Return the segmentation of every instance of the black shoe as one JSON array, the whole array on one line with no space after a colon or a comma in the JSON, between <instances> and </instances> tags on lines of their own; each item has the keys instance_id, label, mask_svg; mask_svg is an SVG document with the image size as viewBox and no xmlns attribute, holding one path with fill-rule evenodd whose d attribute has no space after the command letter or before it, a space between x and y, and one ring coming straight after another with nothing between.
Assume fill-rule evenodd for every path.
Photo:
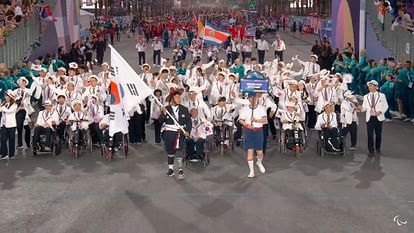
<instances>
[{"instance_id":1,"label":"black shoe","mask_svg":"<svg viewBox=\"0 0 414 233\"><path fill-rule=\"evenodd\" d=\"M166 174L167 177L173 177L174 175L174 170L173 169L169 169L167 173Z\"/></svg>"},{"instance_id":2,"label":"black shoe","mask_svg":"<svg viewBox=\"0 0 414 233\"><path fill-rule=\"evenodd\" d=\"M184 180L185 178L184 173L182 169L179 170L178 179L180 180Z\"/></svg>"},{"instance_id":3,"label":"black shoe","mask_svg":"<svg viewBox=\"0 0 414 233\"><path fill-rule=\"evenodd\" d=\"M374 158L374 153L373 152L369 152L368 155L368 157L372 158L373 156Z\"/></svg>"}]
</instances>

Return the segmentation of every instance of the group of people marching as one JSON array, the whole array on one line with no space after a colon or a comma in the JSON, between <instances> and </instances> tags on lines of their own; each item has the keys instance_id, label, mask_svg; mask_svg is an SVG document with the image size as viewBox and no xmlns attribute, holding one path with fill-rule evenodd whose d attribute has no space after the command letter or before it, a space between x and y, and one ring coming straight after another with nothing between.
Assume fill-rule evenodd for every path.
<instances>
[{"instance_id":1,"label":"group of people marching","mask_svg":"<svg viewBox=\"0 0 414 233\"><path fill-rule=\"evenodd\" d=\"M326 140L327 150L340 151L338 137L350 134L351 140L350 150L355 150L357 139L358 112L365 112L368 131L368 156L373 157L375 152L381 154L381 140L382 122L388 107L384 94L378 92L378 83L374 80L367 83L369 94L365 95L362 105L348 88L348 84L352 83L352 75L333 74L320 68L317 55L311 55L307 61L303 61L297 57L292 58L292 63L285 63L277 59L260 64L255 58L244 64L237 58L231 67L223 60L206 63L197 60L179 73L169 60L158 72L150 73L151 67L148 63L142 66L143 72L140 77L148 86L152 88L157 99L148 99L140 105L144 108L148 119L154 119L155 139L158 144L163 137L165 150L168 156L168 169L167 176L175 176L174 160L177 159L178 179L184 179L183 160L185 153L192 159L202 159L206 138L214 133L215 129L228 122L234 132L234 140L246 150L249 170L248 177L254 177L254 157L256 153L256 164L262 174L266 171L262 163L266 150L269 131L275 139L277 127L285 132L288 138L293 136L293 128L296 123L300 123L299 130L317 130L322 132ZM269 93L244 93L240 88L240 79L251 72L259 72L269 79ZM294 70L295 65L302 68L298 71ZM142 125L146 117L141 117Z\"/></svg>"},{"instance_id":2,"label":"group of people marching","mask_svg":"<svg viewBox=\"0 0 414 233\"><path fill-rule=\"evenodd\" d=\"M337 138L338 134L351 135L351 150L355 149L357 141L358 112L366 112L369 156L373 156L375 152L381 153L381 140L382 122L388 107L384 94L378 92L378 83L374 80L367 83L369 93L364 96L362 106L348 88L348 84L352 83L352 75L332 74L328 71L320 68L317 55L312 55L307 59L302 60L297 56L292 58L292 63L281 62L282 54L277 52L275 60L260 63L255 57L244 63L236 57L232 66L224 60L212 60L204 64L198 57L189 66L175 67L168 58L158 72L151 72L152 67L146 63L141 66L142 72L138 77L153 90L153 95L138 103L135 108L128 112L129 138L131 144L138 144L146 141L146 123L150 122L154 125L155 143L164 142L164 148L168 158L168 167L167 176L172 177L175 173L174 167L176 159L179 179L184 179L183 162L184 154L190 159L198 160L202 159L207 138L226 126L234 133L234 141L247 151L248 177L254 177L254 157L256 153L256 164L262 174L266 172L262 159L266 153L269 132L276 139L276 129L283 130L288 138L292 137L294 127L299 123L299 130L318 130L323 132L329 150L336 151L340 148ZM23 134L27 148L33 146L35 151L39 149L40 135L46 135L46 148L49 149L52 133L56 131L60 141L65 141L65 131L78 130L90 132L94 144L100 145L104 143L102 129L108 127L110 120L108 114L110 79L110 65L104 62L97 76L86 66L70 63L67 70L62 66L49 69L40 65L32 65L30 75L32 80L22 77L17 80L18 88L14 90L8 90L1 108L1 144L0 153L2 159L14 158L15 131L17 130L17 149L23 148ZM261 72L269 81L269 89L267 93L244 93L240 88L240 80L251 72ZM223 141L226 147L231 142ZM33 142L30 140L33 128ZM281 42L274 42L278 47ZM33 124L32 117L37 117ZM35 109L40 111L33 115Z\"/></svg>"}]
</instances>

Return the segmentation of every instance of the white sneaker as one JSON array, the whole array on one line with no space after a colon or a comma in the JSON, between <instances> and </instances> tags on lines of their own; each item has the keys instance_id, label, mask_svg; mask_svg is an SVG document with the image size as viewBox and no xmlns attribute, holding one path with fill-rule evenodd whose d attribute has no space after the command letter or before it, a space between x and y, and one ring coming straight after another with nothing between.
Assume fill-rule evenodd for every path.
<instances>
[{"instance_id":1,"label":"white sneaker","mask_svg":"<svg viewBox=\"0 0 414 233\"><path fill-rule=\"evenodd\" d=\"M407 122L409 122L413 120L410 118L406 118L402 121Z\"/></svg>"},{"instance_id":2,"label":"white sneaker","mask_svg":"<svg viewBox=\"0 0 414 233\"><path fill-rule=\"evenodd\" d=\"M392 119L388 119L388 118L384 120L384 122L389 123L393 122L393 120Z\"/></svg>"},{"instance_id":3,"label":"white sneaker","mask_svg":"<svg viewBox=\"0 0 414 233\"><path fill-rule=\"evenodd\" d=\"M252 171L250 174L249 172L248 178L254 178L255 176L255 175Z\"/></svg>"},{"instance_id":4,"label":"white sneaker","mask_svg":"<svg viewBox=\"0 0 414 233\"><path fill-rule=\"evenodd\" d=\"M256 162L256 164L258 167L261 173L264 174L266 171L264 166L263 166L262 162Z\"/></svg>"},{"instance_id":5,"label":"white sneaker","mask_svg":"<svg viewBox=\"0 0 414 233\"><path fill-rule=\"evenodd\" d=\"M408 116L404 114L401 114L402 119L403 118L406 118Z\"/></svg>"},{"instance_id":6,"label":"white sneaker","mask_svg":"<svg viewBox=\"0 0 414 233\"><path fill-rule=\"evenodd\" d=\"M413 123L414 123L414 118L410 121Z\"/></svg>"}]
</instances>

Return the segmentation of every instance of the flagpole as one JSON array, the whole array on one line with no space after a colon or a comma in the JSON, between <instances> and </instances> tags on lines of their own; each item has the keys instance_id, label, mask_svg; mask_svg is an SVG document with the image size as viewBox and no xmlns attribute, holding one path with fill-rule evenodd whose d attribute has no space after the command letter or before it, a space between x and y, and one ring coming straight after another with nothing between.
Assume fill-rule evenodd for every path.
<instances>
[{"instance_id":1,"label":"flagpole","mask_svg":"<svg viewBox=\"0 0 414 233\"><path fill-rule=\"evenodd\" d=\"M202 60L203 53L204 43L205 33L205 29L207 21L208 20L205 20L204 27L203 26L204 34L201 47L201 54L200 59Z\"/></svg>"}]
</instances>

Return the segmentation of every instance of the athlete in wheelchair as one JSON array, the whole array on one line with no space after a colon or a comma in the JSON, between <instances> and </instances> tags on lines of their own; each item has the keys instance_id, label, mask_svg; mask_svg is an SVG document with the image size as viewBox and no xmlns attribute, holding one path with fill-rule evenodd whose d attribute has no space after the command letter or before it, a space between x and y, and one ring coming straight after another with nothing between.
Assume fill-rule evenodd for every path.
<instances>
[{"instance_id":1,"label":"athlete in wheelchair","mask_svg":"<svg viewBox=\"0 0 414 233\"><path fill-rule=\"evenodd\" d=\"M220 97L216 106L212 108L212 112L213 120L212 118L214 136L215 142L217 146L221 148L221 151L230 147L233 148L233 129L234 125L232 113L233 113L235 106L232 104L226 104L226 97Z\"/></svg>"},{"instance_id":2,"label":"athlete in wheelchair","mask_svg":"<svg viewBox=\"0 0 414 233\"><path fill-rule=\"evenodd\" d=\"M127 133L129 132L122 132L122 129L117 130L114 132L110 132L110 119L111 121L109 114L106 114L99 123L99 127L101 130L103 142L101 149L101 153L103 157L107 160L109 160L113 159L115 155L117 155L119 151L123 151L124 156L126 157L128 153L128 140Z\"/></svg>"},{"instance_id":3,"label":"athlete in wheelchair","mask_svg":"<svg viewBox=\"0 0 414 233\"><path fill-rule=\"evenodd\" d=\"M344 155L344 141L337 123L337 116L334 110L334 103L329 103L323 107L324 112L318 116L315 128L319 133L319 139L318 143L317 148L322 157L326 153L340 153Z\"/></svg>"},{"instance_id":4,"label":"athlete in wheelchair","mask_svg":"<svg viewBox=\"0 0 414 233\"><path fill-rule=\"evenodd\" d=\"M70 114L67 121L68 125L68 131L69 137L68 146L70 150L75 157L79 157L80 149L92 149L92 145L88 131L89 121L87 114L83 111L82 106L82 101L78 100L74 100L72 104L73 113Z\"/></svg>"},{"instance_id":5,"label":"athlete in wheelchair","mask_svg":"<svg viewBox=\"0 0 414 233\"><path fill-rule=\"evenodd\" d=\"M281 118L282 128L280 145L281 147L281 152L285 152L285 149L291 150L295 152L296 156L298 156L302 154L304 150L305 144L305 135L303 126L301 122L301 118L303 118L304 112L297 108L297 104L294 102L287 102L286 105L286 110L282 114Z\"/></svg>"},{"instance_id":6,"label":"athlete in wheelchair","mask_svg":"<svg viewBox=\"0 0 414 233\"><path fill-rule=\"evenodd\" d=\"M209 160L205 151L205 145L207 136L205 128L208 122L199 117L197 108L192 108L190 111L192 124L192 128L190 133L190 137L187 139L186 152L186 157L185 161L196 162L203 161L206 166Z\"/></svg>"},{"instance_id":7,"label":"athlete in wheelchair","mask_svg":"<svg viewBox=\"0 0 414 233\"><path fill-rule=\"evenodd\" d=\"M43 106L44 106L45 110L39 112L39 114L35 126L33 138L33 155L35 155L39 152L52 152L55 144L56 144L54 140L56 132L55 127L58 122L58 117L55 111L53 111L53 105L50 100L46 100ZM56 155L60 153L60 149L55 151Z\"/></svg>"}]
</instances>

